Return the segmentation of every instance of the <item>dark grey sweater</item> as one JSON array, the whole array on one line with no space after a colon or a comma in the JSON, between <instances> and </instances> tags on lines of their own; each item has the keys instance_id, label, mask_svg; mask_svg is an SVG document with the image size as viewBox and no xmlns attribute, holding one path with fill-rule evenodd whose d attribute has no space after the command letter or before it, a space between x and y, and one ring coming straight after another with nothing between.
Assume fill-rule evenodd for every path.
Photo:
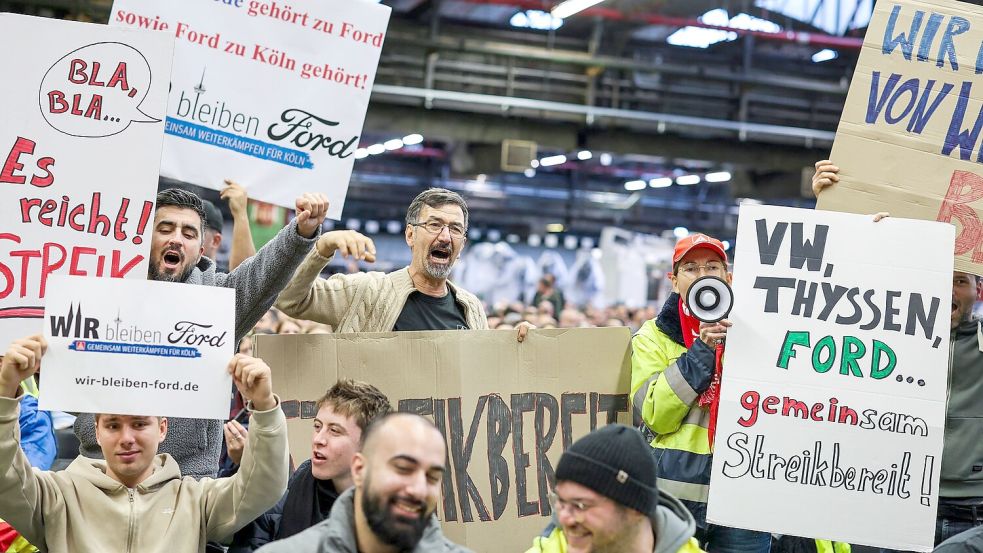
<instances>
[{"instance_id":1,"label":"dark grey sweater","mask_svg":"<svg viewBox=\"0 0 983 553\"><path fill-rule=\"evenodd\" d=\"M287 285L297 267L314 245L320 233L309 239L298 234L295 221L291 221L275 238L229 273L218 273L211 258L202 257L185 282L187 284L232 288L236 290L235 344L247 333L272 305L280 291ZM208 419L189 419L168 417L168 430L166 439L159 448L159 453L169 453L177 462L183 476L212 477L217 473L223 438L223 421ZM92 458L102 458L102 452L95 439L94 418L93 414L80 414L75 422L74 431L80 442L80 454Z\"/></svg>"}]
</instances>

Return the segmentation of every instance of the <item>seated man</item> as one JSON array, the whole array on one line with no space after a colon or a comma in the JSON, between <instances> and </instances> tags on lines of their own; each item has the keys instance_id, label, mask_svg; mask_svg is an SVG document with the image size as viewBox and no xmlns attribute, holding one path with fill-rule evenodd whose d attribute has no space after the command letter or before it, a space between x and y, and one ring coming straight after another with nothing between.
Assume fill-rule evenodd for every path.
<instances>
[{"instance_id":1,"label":"seated man","mask_svg":"<svg viewBox=\"0 0 983 553\"><path fill-rule=\"evenodd\" d=\"M41 551L91 553L134 551L142 553L204 551L206 541L228 539L236 530L269 508L285 489L288 466L285 418L271 389L270 368L261 360L236 354L227 367L242 395L249 400L252 413L252 440L243 460L243 469L232 478L216 480L182 477L174 458L156 451L168 432L166 417L96 414L96 435L106 461L78 457L64 472L32 471L17 441L17 396L20 382L36 374L47 343L40 334L15 341L0 362L0 515Z\"/></svg>"},{"instance_id":2,"label":"seated man","mask_svg":"<svg viewBox=\"0 0 983 553\"><path fill-rule=\"evenodd\" d=\"M601 428L576 441L561 457L555 472L557 484L553 503L555 522L549 526L542 537L535 538L533 547L526 553L695 553L701 551L694 536L696 526L694 518L679 500L656 488L656 464L648 446L637 430L620 424L613 424Z\"/></svg>"},{"instance_id":3,"label":"seated man","mask_svg":"<svg viewBox=\"0 0 983 553\"><path fill-rule=\"evenodd\" d=\"M351 466L354 488L343 493L334 503L329 518L305 531L287 539L262 547L259 553L387 553L394 552L427 553L465 553L470 551L454 544L444 537L435 513L445 467L446 449L443 437L430 421L418 415L394 412L375 421L365 430L363 450L355 454Z\"/></svg>"},{"instance_id":4,"label":"seated man","mask_svg":"<svg viewBox=\"0 0 983 553\"><path fill-rule=\"evenodd\" d=\"M339 380L317 403L318 411L313 423L312 457L298 468L290 478L287 492L275 506L236 534L228 553L249 553L269 542L286 538L305 530L327 518L337 497L352 486L351 463L355 453L361 448L364 429L374 420L389 413L392 409L387 397L373 385L353 380ZM246 434L240 426L235 434L227 433L231 440L242 440Z\"/></svg>"}]
</instances>

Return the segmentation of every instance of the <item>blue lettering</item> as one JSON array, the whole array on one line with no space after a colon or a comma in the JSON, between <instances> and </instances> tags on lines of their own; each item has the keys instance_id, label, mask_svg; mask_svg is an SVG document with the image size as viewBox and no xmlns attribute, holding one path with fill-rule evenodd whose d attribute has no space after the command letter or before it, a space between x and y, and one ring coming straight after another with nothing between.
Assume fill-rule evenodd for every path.
<instances>
[{"instance_id":1,"label":"blue lettering","mask_svg":"<svg viewBox=\"0 0 983 553\"><path fill-rule=\"evenodd\" d=\"M875 123L888 99L892 94L902 75L895 73L889 77L884 89L881 93L879 99L877 94L881 73L875 70L872 75L871 86L865 122L869 124Z\"/></svg>"},{"instance_id":2,"label":"blue lettering","mask_svg":"<svg viewBox=\"0 0 983 553\"><path fill-rule=\"evenodd\" d=\"M909 79L903 83L896 93L892 97L888 105L885 117L887 123L893 125L905 118L910 112L914 106L919 87L919 83L918 79ZM892 115L893 108L901 97L906 92L910 93L910 99L901 114L896 116Z\"/></svg>"},{"instance_id":3,"label":"blue lettering","mask_svg":"<svg viewBox=\"0 0 983 553\"><path fill-rule=\"evenodd\" d=\"M929 80L916 109L907 127L907 131L921 134L931 117L944 99L955 86L950 83L945 83L939 93L929 107L928 104L929 98L936 81L934 80Z\"/></svg>"},{"instance_id":4,"label":"blue lettering","mask_svg":"<svg viewBox=\"0 0 983 553\"><path fill-rule=\"evenodd\" d=\"M971 95L972 87L972 82L966 81L962 85L958 102L955 108L942 150L942 155L949 156L953 149L959 146L959 156L961 160L968 161L976 144L983 126L983 105L972 131L961 130L962 125Z\"/></svg>"},{"instance_id":5,"label":"blue lettering","mask_svg":"<svg viewBox=\"0 0 983 553\"><path fill-rule=\"evenodd\" d=\"M942 14L932 13L930 16L921 40L917 56L917 60L923 62L929 59L931 45L944 17Z\"/></svg>"},{"instance_id":6,"label":"blue lettering","mask_svg":"<svg viewBox=\"0 0 983 553\"><path fill-rule=\"evenodd\" d=\"M968 20L954 15L950 20L942 40L940 47L936 65L941 68L945 65L944 58L948 57L952 70L957 71L959 66L957 61L954 43L953 42L954 37L965 32L970 29L970 24Z\"/></svg>"},{"instance_id":7,"label":"blue lettering","mask_svg":"<svg viewBox=\"0 0 983 553\"><path fill-rule=\"evenodd\" d=\"M916 11L912 21L908 36L901 32L896 36L892 36L894 33L894 29L901 11L901 5L895 5L892 10L884 35L882 49L883 54L888 55L892 53L896 47L900 45L902 49L902 53L906 60L910 61L914 45L924 14L922 11Z\"/></svg>"}]
</instances>

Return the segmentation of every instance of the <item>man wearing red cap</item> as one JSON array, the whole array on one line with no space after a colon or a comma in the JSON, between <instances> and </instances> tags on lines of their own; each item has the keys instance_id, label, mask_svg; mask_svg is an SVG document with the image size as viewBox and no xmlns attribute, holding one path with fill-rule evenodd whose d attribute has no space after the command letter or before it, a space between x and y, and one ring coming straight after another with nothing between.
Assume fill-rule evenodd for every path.
<instances>
[{"instance_id":1,"label":"man wearing red cap","mask_svg":"<svg viewBox=\"0 0 983 553\"><path fill-rule=\"evenodd\" d=\"M646 322L632 339L632 385L633 411L637 423L649 431L654 455L657 460L658 487L681 500L693 514L698 526L696 535L710 553L766 553L770 551L770 534L707 524L705 520L712 456L709 432L711 398L717 360L716 347L723 342L731 323L727 320L711 323L700 323L688 310L683 300L694 281L703 276L719 277L730 283L726 252L721 241L703 234L694 234L678 241L673 252L672 291L658 317Z\"/></svg>"}]
</instances>

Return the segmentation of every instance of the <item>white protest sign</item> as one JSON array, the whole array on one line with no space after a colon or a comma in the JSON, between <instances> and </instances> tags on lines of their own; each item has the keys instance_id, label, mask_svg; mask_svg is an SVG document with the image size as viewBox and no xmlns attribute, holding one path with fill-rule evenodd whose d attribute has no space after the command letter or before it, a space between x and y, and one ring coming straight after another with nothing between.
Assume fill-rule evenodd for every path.
<instances>
[{"instance_id":1,"label":"white protest sign","mask_svg":"<svg viewBox=\"0 0 983 553\"><path fill-rule=\"evenodd\" d=\"M51 276L45 313L45 335L49 344L42 366L40 409L76 412L171 416L220 419L227 418L232 384L226 368L235 350L234 329L234 289L143 280L110 281L103 279L62 276Z\"/></svg>"},{"instance_id":2,"label":"white protest sign","mask_svg":"<svg viewBox=\"0 0 983 553\"><path fill-rule=\"evenodd\" d=\"M166 31L176 38L161 175L219 190L227 177L242 183L252 198L292 208L297 197L306 192L324 192L330 201L329 218L340 219L391 9L367 0L297 0L290 2L249 0L194 2L143 0L115 0L109 24Z\"/></svg>"},{"instance_id":3,"label":"white protest sign","mask_svg":"<svg viewBox=\"0 0 983 553\"><path fill-rule=\"evenodd\" d=\"M740 210L733 284L735 303L726 349L707 520L728 526L904 550L931 551L933 544L946 403L954 229L948 224L891 218L875 224L871 216L744 204Z\"/></svg>"},{"instance_id":4,"label":"white protest sign","mask_svg":"<svg viewBox=\"0 0 983 553\"><path fill-rule=\"evenodd\" d=\"M4 345L26 333L41 332L44 301L53 274L146 279L158 176L173 39L165 34L0 13L0 35L15 47L0 51L0 73L8 77L0 91L0 207L0 341Z\"/></svg>"}]
</instances>

